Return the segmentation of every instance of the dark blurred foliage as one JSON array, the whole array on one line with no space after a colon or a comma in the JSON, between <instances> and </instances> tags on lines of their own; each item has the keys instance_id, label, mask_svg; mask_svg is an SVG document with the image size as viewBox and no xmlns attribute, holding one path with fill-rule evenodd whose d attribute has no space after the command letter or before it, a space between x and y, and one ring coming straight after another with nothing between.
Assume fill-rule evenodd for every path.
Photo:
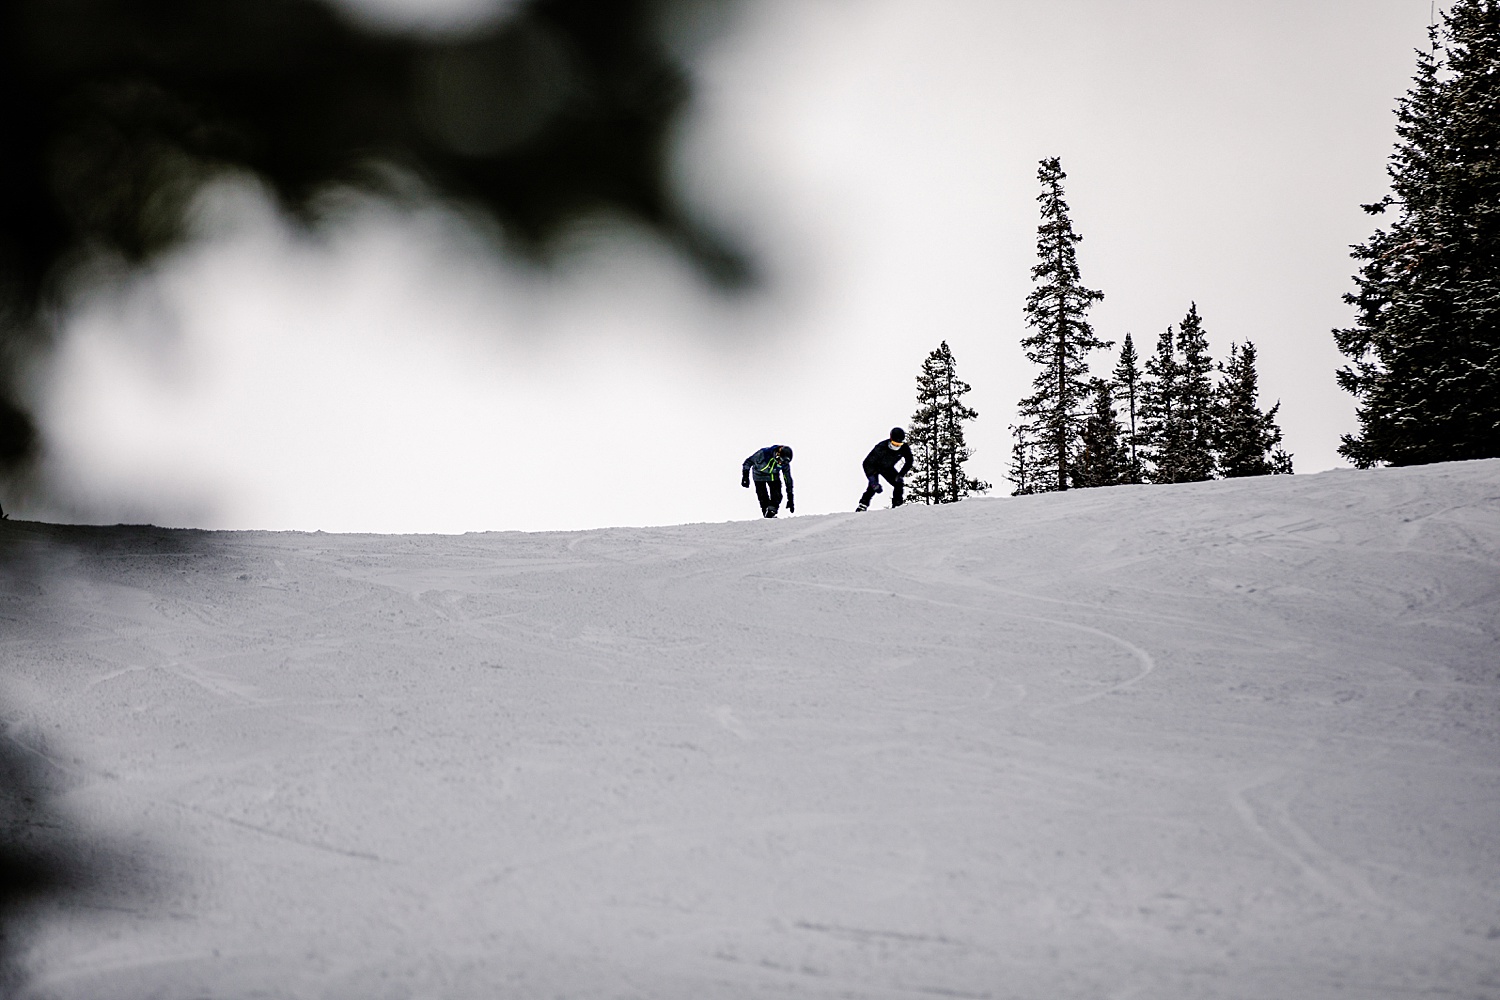
<instances>
[{"instance_id":1,"label":"dark blurred foliage","mask_svg":"<svg viewBox=\"0 0 1500 1000\"><path fill-rule=\"evenodd\" d=\"M113 782L114 776L81 761L68 750L65 735L39 721L35 709L18 711L0 701L0 998L26 995L27 973L23 960L29 937L60 911L101 910L128 913L170 891L176 877L173 861L144 834L111 832L68 806L66 794L86 785ZM120 581L120 567L168 559L217 559L211 533L142 526L105 527L43 524L0 520L0 634L77 634L76 608L69 596L71 589L106 568L112 581ZM67 575L57 576L58 567L67 567Z\"/></svg>"},{"instance_id":2,"label":"dark blurred foliage","mask_svg":"<svg viewBox=\"0 0 1500 1000\"><path fill-rule=\"evenodd\" d=\"M63 825L51 810L49 793L41 775L45 763L8 734L0 739L0 995L11 996L21 980L17 967L17 912L29 903L45 897L55 897L79 888L84 878L78 865L67 862L59 847L57 834Z\"/></svg>"},{"instance_id":3,"label":"dark blurred foliage","mask_svg":"<svg viewBox=\"0 0 1500 1000\"><path fill-rule=\"evenodd\" d=\"M28 976L22 960L29 939L49 917L63 909L130 910L156 897L161 881L151 873L161 870L159 857L149 845L133 844L89 826L62 806L62 794L79 778L59 762L59 753L38 729L0 720L0 998L21 995ZM0 559L0 575L8 569Z\"/></svg>"},{"instance_id":4,"label":"dark blurred foliage","mask_svg":"<svg viewBox=\"0 0 1500 1000\"><path fill-rule=\"evenodd\" d=\"M748 280L744 259L693 222L674 198L666 175L671 128L690 86L664 40L673 21L734 0L535 0L472 36L447 38L381 32L357 23L319 0L0 0L0 338L0 468L22 462L35 446L35 431L16 399L18 362L44 328L63 281L78 263L104 255L136 265L175 242L184 232L184 209L204 181L225 170L253 170L290 212L311 221L324 191L339 184L398 197L417 189L485 210L498 220L513 245L544 258L551 239L575 219L603 210L635 219L677 247L714 281L730 287Z\"/></svg>"}]
</instances>

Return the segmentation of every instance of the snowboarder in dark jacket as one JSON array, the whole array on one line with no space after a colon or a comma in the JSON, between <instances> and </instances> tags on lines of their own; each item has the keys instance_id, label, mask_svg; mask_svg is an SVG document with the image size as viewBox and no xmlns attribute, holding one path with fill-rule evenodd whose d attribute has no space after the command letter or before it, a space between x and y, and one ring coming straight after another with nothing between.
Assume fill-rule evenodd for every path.
<instances>
[{"instance_id":1,"label":"snowboarder in dark jacket","mask_svg":"<svg viewBox=\"0 0 1500 1000\"><path fill-rule=\"evenodd\" d=\"M763 516L767 518L775 518L782 502L782 491L781 478L785 477L787 509L790 514L795 512L791 466L793 450L787 445L773 445L759 449L744 461L742 468L742 487L748 488L753 477Z\"/></svg>"},{"instance_id":2,"label":"snowboarder in dark jacket","mask_svg":"<svg viewBox=\"0 0 1500 1000\"><path fill-rule=\"evenodd\" d=\"M867 510L874 495L883 491L879 480L883 478L892 485L891 507L901 506L904 501L904 477L910 470L915 461L909 445L905 443L905 430L899 426L891 429L889 438L877 443L863 461L862 468L867 480L867 488L862 496L856 509L861 512ZM904 460L904 465L898 470L897 465Z\"/></svg>"}]
</instances>

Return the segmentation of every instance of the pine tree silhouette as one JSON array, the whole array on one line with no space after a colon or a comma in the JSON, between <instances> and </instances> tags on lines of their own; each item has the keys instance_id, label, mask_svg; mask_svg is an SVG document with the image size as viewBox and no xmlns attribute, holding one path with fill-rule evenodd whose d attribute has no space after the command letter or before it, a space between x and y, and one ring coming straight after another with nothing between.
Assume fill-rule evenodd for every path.
<instances>
[{"instance_id":1,"label":"pine tree silhouette","mask_svg":"<svg viewBox=\"0 0 1500 1000\"><path fill-rule=\"evenodd\" d=\"M1036 493L1033 471L1031 464L1031 426L1024 425L1012 425L1009 429L1012 435L1011 463L1007 475L1014 488L1011 494L1017 496Z\"/></svg>"},{"instance_id":2,"label":"pine tree silhouette","mask_svg":"<svg viewBox=\"0 0 1500 1000\"><path fill-rule=\"evenodd\" d=\"M1075 247L1082 237L1074 232L1063 193L1064 172L1057 157L1041 161L1037 176L1043 188L1038 200L1042 207L1037 246L1039 260L1031 272L1034 286L1025 306L1026 324L1034 331L1021 342L1028 359L1042 368L1033 381L1033 394L1021 400L1018 409L1023 422L1033 431L1027 463L1035 492L1068 489L1070 465L1079 445L1089 395L1086 356L1089 351L1111 345L1097 337L1085 317L1089 308L1104 297L1102 292L1086 288L1081 281Z\"/></svg>"},{"instance_id":3,"label":"pine tree silhouette","mask_svg":"<svg viewBox=\"0 0 1500 1000\"><path fill-rule=\"evenodd\" d=\"M1139 442L1138 419L1138 406L1142 375L1139 365L1139 359L1130 334L1126 333L1122 344L1119 361L1113 373L1117 401L1125 404L1126 432L1125 440L1128 444L1129 458L1129 468L1126 482L1139 483L1143 481L1141 465L1137 450Z\"/></svg>"},{"instance_id":4,"label":"pine tree silhouette","mask_svg":"<svg viewBox=\"0 0 1500 1000\"><path fill-rule=\"evenodd\" d=\"M1144 466L1144 478L1151 483L1179 483L1183 433L1179 404L1180 365L1177 360L1174 328L1169 326L1158 338L1154 352L1145 362L1140 394L1140 453Z\"/></svg>"},{"instance_id":5,"label":"pine tree silhouette","mask_svg":"<svg viewBox=\"0 0 1500 1000\"><path fill-rule=\"evenodd\" d=\"M1114 389L1110 382L1095 378L1091 383L1093 394L1093 403L1082 432L1082 446L1073 470L1073 485L1078 488L1112 486L1130 481L1131 461L1121 440L1122 432L1114 405Z\"/></svg>"},{"instance_id":6,"label":"pine tree silhouette","mask_svg":"<svg viewBox=\"0 0 1500 1000\"><path fill-rule=\"evenodd\" d=\"M1201 321L1194 302L1176 332L1171 326L1160 335L1153 355L1147 359L1140 389L1140 438L1145 480L1152 483L1178 483L1208 480L1216 477L1217 408L1212 363Z\"/></svg>"},{"instance_id":7,"label":"pine tree silhouette","mask_svg":"<svg viewBox=\"0 0 1500 1000\"><path fill-rule=\"evenodd\" d=\"M925 360L917 379L918 397L908 436L915 463L911 476L912 497L927 503L952 503L973 493L987 491L991 485L968 475L962 466L973 454L964 441L963 423L977 417L977 411L963 404L962 398L972 387L956 377L956 362L945 340Z\"/></svg>"},{"instance_id":8,"label":"pine tree silhouette","mask_svg":"<svg viewBox=\"0 0 1500 1000\"><path fill-rule=\"evenodd\" d=\"M1195 482L1216 478L1215 446L1215 388L1213 379L1214 363L1209 354L1206 337L1196 303L1192 303L1187 314L1179 325L1176 345L1180 356L1177 384L1177 414L1180 430L1175 482Z\"/></svg>"},{"instance_id":9,"label":"pine tree silhouette","mask_svg":"<svg viewBox=\"0 0 1500 1000\"><path fill-rule=\"evenodd\" d=\"M1219 465L1225 479L1292 472L1291 459L1280 447L1282 432L1275 420L1280 405L1279 401L1264 413L1260 410L1258 400L1258 375L1256 369L1256 348L1248 339L1243 346L1231 343L1229 361L1220 367L1224 377L1217 391L1217 414Z\"/></svg>"}]
</instances>

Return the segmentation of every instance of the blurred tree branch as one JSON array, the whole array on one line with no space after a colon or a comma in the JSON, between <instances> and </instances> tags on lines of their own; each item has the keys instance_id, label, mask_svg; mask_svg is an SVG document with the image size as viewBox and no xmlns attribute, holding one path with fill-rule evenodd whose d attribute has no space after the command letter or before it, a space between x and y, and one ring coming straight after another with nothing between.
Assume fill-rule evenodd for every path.
<instances>
[{"instance_id":1,"label":"blurred tree branch","mask_svg":"<svg viewBox=\"0 0 1500 1000\"><path fill-rule=\"evenodd\" d=\"M343 185L401 198L394 176L417 177L426 191L487 210L521 251L545 259L553 237L578 218L604 210L635 218L673 245L721 287L743 284L750 277L746 259L694 221L672 194L667 174L671 126L689 96L689 82L663 35L673 18L734 0L534 0L477 34L452 39L372 31L318 0L0 0L0 467L15 466L33 453L37 436L16 392L22 357L41 343L62 282L77 264L103 253L137 265L183 237L185 208L206 181L227 171L254 171L292 214L312 222L321 192Z\"/></svg>"}]
</instances>

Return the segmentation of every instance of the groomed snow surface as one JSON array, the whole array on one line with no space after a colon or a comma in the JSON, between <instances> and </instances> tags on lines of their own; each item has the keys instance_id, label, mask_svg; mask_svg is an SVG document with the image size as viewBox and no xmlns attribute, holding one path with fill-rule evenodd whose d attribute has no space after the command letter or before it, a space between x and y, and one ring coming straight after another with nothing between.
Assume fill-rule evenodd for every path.
<instances>
[{"instance_id":1,"label":"groomed snow surface","mask_svg":"<svg viewBox=\"0 0 1500 1000\"><path fill-rule=\"evenodd\" d=\"M1 524L6 731L41 767L52 805L96 870L92 892L33 905L17 950L25 998L400 1000L404 998L1298 998L1500 998L1500 461L1164 487L1129 487L780 520L547 534L368 536Z\"/></svg>"}]
</instances>

